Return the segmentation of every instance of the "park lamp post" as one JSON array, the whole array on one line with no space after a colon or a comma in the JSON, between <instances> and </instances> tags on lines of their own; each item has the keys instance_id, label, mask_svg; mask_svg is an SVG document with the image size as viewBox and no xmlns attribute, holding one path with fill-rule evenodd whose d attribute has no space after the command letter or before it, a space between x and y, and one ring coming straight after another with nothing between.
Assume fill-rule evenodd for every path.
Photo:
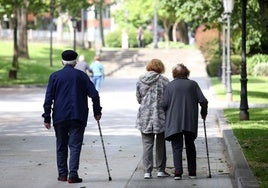
<instances>
[{"instance_id":1,"label":"park lamp post","mask_svg":"<svg viewBox=\"0 0 268 188\"><path fill-rule=\"evenodd\" d=\"M222 64L221 69L222 67L221 76L222 83L226 88L226 28L225 24L226 20L226 15L224 14L222 14L220 20L220 21L222 24Z\"/></svg>"},{"instance_id":2,"label":"park lamp post","mask_svg":"<svg viewBox=\"0 0 268 188\"><path fill-rule=\"evenodd\" d=\"M73 50L76 51L76 31L77 25L77 21L74 17L70 20L72 21L73 30L74 34L73 41Z\"/></svg>"},{"instance_id":3,"label":"park lamp post","mask_svg":"<svg viewBox=\"0 0 268 188\"><path fill-rule=\"evenodd\" d=\"M242 58L241 73L241 77L240 82L241 82L240 101L240 112L239 116L240 120L249 120L248 106L247 91L247 79L246 60L246 12L247 0L242 0L242 41L241 49L242 53Z\"/></svg>"},{"instance_id":4,"label":"park lamp post","mask_svg":"<svg viewBox=\"0 0 268 188\"><path fill-rule=\"evenodd\" d=\"M226 74L227 78L226 83L226 91L227 101L230 102L232 101L232 94L231 77L231 68L230 51L230 22L231 14L233 10L234 4L234 0L223 0L224 12L227 18L227 47L227 67Z\"/></svg>"}]
</instances>

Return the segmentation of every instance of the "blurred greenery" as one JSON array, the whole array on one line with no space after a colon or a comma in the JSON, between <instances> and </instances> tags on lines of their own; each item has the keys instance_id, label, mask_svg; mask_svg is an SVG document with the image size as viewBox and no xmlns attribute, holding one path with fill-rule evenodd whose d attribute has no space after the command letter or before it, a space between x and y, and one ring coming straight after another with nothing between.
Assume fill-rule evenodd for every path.
<instances>
[{"instance_id":1,"label":"blurred greenery","mask_svg":"<svg viewBox=\"0 0 268 188\"><path fill-rule=\"evenodd\" d=\"M1 41L0 46L0 85L4 86L16 84L46 84L48 80L49 75L53 72L62 68L61 59L61 52L67 49L73 49L69 46L64 44L53 44L53 57L52 66L50 66L50 48L49 44L41 43L28 43L29 53L30 59L19 58L19 68L17 72L17 79L9 79L9 71L11 67L13 55L13 46L12 42L8 41ZM96 52L88 49L77 48L77 53L80 55L84 55L86 62L90 63L93 59Z\"/></svg>"},{"instance_id":2,"label":"blurred greenery","mask_svg":"<svg viewBox=\"0 0 268 188\"><path fill-rule=\"evenodd\" d=\"M251 103L268 104L268 77L254 76L249 76L247 77L248 81L247 86L248 98L248 102ZM233 75L232 78L232 89L233 101L235 102L239 102L240 100L240 94L241 86L240 79L240 75ZM225 100L226 94L225 88L220 79L216 77L212 77L214 78L211 78L213 86L218 98L221 100Z\"/></svg>"}]
</instances>

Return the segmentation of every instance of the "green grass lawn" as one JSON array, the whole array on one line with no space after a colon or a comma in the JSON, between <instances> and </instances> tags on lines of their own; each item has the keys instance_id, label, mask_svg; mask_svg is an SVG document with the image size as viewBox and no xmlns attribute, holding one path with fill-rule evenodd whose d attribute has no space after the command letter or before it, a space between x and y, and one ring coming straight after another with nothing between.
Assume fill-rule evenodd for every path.
<instances>
[{"instance_id":1,"label":"green grass lawn","mask_svg":"<svg viewBox=\"0 0 268 188\"><path fill-rule=\"evenodd\" d=\"M248 81L247 85L248 99L248 103L255 103L268 104L268 77L254 76L249 76L247 77ZM232 78L232 87L233 101L235 102L239 102L240 100L240 94L241 86L240 79L240 75L233 75ZM214 77L211 79L214 88L216 92L217 96L220 100L225 100L226 97L225 88L224 86L218 78Z\"/></svg>"},{"instance_id":2,"label":"green grass lawn","mask_svg":"<svg viewBox=\"0 0 268 188\"><path fill-rule=\"evenodd\" d=\"M228 109L224 110L225 117L227 118L228 123L231 127L241 146L244 154L255 176L259 182L261 188L268 188L268 108L255 108L253 109L249 109L250 119L249 121L239 121L239 113L237 109Z\"/></svg>"},{"instance_id":3,"label":"green grass lawn","mask_svg":"<svg viewBox=\"0 0 268 188\"><path fill-rule=\"evenodd\" d=\"M231 127L241 146L244 154L247 160L252 171L259 182L261 188L268 188L268 108L252 108L248 109L250 121L239 121L239 109L225 109L224 114L227 119L228 123ZM268 104L268 77L260 77L248 76L247 90L248 92L248 103ZM232 86L233 102L240 102L240 92L241 86L240 79L240 75L232 75ZM218 98L221 100L225 100L226 94L225 88L221 82L218 78L212 78L212 83Z\"/></svg>"},{"instance_id":4,"label":"green grass lawn","mask_svg":"<svg viewBox=\"0 0 268 188\"><path fill-rule=\"evenodd\" d=\"M8 41L1 41L0 46L0 84L1 86L17 84L46 84L48 80L49 75L53 72L61 68L62 68L61 59L61 52L67 49L73 49L70 46L61 44L53 44L53 57L52 66L50 66L50 48L49 43L29 43L28 47L30 59L19 58L19 69L17 73L17 79L9 79L8 74L9 76L9 71L11 67L13 55L13 46L12 42ZM87 62L90 63L93 59L95 51L91 51L87 49L79 49L78 47L77 51L79 55L84 55Z\"/></svg>"}]
</instances>

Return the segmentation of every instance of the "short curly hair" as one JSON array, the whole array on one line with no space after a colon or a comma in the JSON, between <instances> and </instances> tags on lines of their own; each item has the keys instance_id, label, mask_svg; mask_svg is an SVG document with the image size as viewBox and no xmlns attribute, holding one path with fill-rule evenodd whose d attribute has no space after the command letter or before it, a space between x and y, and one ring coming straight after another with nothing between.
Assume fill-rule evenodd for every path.
<instances>
[{"instance_id":1,"label":"short curly hair","mask_svg":"<svg viewBox=\"0 0 268 188\"><path fill-rule=\"evenodd\" d=\"M175 65L175 66L172 71L173 77L174 78L188 78L190 74L190 72L187 67L183 64L179 64Z\"/></svg>"},{"instance_id":2,"label":"short curly hair","mask_svg":"<svg viewBox=\"0 0 268 188\"><path fill-rule=\"evenodd\" d=\"M158 73L160 73L160 74L165 72L165 67L162 61L158 59L153 59L147 64L146 69L148 71L154 71Z\"/></svg>"}]
</instances>

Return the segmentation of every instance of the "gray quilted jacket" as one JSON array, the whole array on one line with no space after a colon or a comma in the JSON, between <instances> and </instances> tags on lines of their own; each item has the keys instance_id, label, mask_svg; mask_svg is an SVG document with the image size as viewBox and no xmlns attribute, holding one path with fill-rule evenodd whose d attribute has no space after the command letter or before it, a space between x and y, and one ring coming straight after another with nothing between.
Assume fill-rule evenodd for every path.
<instances>
[{"instance_id":1,"label":"gray quilted jacket","mask_svg":"<svg viewBox=\"0 0 268 188\"><path fill-rule=\"evenodd\" d=\"M140 77L136 85L136 96L137 100L140 105L137 116L136 126L141 132L146 134L150 133L154 133L156 134L161 133L165 131L165 113L163 109L161 104L165 87L169 82L168 78L165 77L160 74L153 71L149 71Z\"/></svg>"}]
</instances>

